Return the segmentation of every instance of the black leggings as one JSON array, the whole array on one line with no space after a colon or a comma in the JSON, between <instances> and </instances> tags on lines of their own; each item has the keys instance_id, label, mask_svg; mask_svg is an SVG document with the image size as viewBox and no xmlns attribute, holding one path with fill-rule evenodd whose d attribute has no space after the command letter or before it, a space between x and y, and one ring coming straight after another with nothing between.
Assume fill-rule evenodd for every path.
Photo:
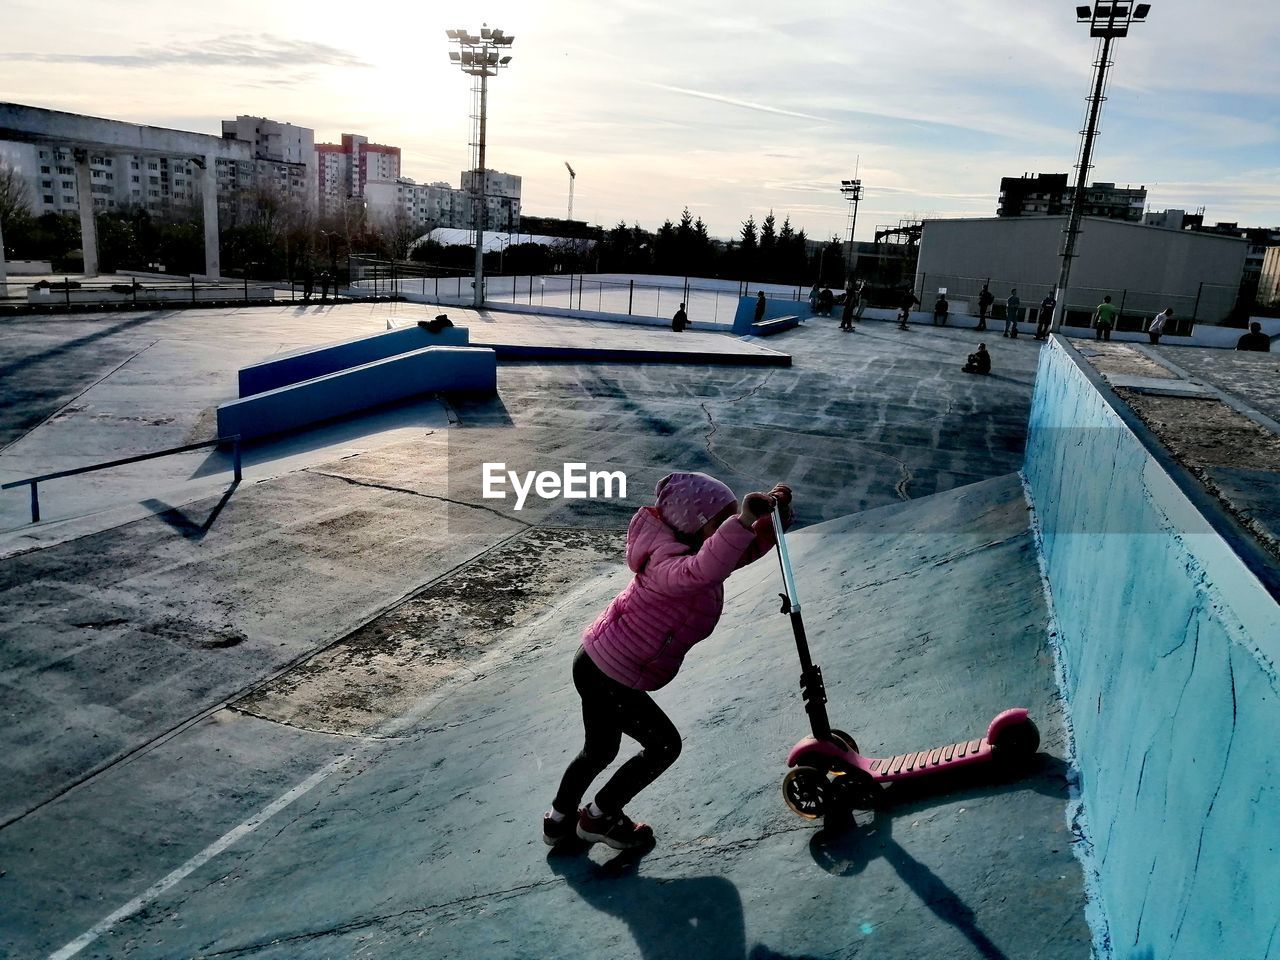
<instances>
[{"instance_id":1,"label":"black leggings","mask_svg":"<svg viewBox=\"0 0 1280 960\"><path fill-rule=\"evenodd\" d=\"M623 733L639 742L643 749L620 767L595 797L596 806L607 813L618 813L642 790L675 762L681 750L681 736L668 717L646 692L630 688L610 678L597 667L585 650L580 648L573 663L573 680L582 700L585 741L583 749L568 766L553 804L555 809L566 814L575 812L587 788L617 757Z\"/></svg>"}]
</instances>

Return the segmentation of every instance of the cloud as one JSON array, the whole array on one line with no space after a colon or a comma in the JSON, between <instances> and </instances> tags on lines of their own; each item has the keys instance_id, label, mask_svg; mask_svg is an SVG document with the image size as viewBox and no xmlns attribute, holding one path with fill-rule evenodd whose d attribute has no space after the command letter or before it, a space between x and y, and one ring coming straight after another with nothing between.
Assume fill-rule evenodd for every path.
<instances>
[{"instance_id":1,"label":"cloud","mask_svg":"<svg viewBox=\"0 0 1280 960\"><path fill-rule=\"evenodd\" d=\"M370 67L368 63L341 49L327 44L295 40L264 34L255 36L233 34L184 45L144 46L126 54L94 54L22 52L0 53L0 61L94 65L132 69L148 69L178 65L200 67L289 67Z\"/></svg>"}]
</instances>

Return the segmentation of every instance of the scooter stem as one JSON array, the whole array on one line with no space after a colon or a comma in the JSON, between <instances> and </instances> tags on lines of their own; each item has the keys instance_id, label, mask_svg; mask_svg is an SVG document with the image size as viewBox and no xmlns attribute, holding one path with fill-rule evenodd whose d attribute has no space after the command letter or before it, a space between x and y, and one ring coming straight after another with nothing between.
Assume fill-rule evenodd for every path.
<instances>
[{"instance_id":1,"label":"scooter stem","mask_svg":"<svg viewBox=\"0 0 1280 960\"><path fill-rule=\"evenodd\" d=\"M802 617L779 507L775 503L772 516L773 527L785 592L783 612L790 616L802 670L800 684L806 711L809 717L814 738L818 740L830 740L830 723L825 707L827 700L820 668L812 662Z\"/></svg>"}]
</instances>

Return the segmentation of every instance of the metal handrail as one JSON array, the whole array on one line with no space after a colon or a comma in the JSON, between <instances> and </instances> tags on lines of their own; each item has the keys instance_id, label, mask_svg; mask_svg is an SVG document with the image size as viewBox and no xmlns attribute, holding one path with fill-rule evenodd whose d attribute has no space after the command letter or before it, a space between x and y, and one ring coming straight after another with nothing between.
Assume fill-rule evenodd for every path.
<instances>
[{"instance_id":1,"label":"metal handrail","mask_svg":"<svg viewBox=\"0 0 1280 960\"><path fill-rule=\"evenodd\" d=\"M222 444L229 442L233 444L234 472L234 483L240 483L242 478L240 447L240 435L238 434L116 460L13 481L0 485L0 490L6 490L26 484L30 485L32 518L31 523L40 521L38 483L45 481L123 465Z\"/></svg>"}]
</instances>

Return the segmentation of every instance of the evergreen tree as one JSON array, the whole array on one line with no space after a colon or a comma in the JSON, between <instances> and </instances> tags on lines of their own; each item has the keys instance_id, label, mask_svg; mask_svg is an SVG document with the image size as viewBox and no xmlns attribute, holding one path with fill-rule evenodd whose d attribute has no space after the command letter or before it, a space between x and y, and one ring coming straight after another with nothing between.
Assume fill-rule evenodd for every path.
<instances>
[{"instance_id":1,"label":"evergreen tree","mask_svg":"<svg viewBox=\"0 0 1280 960\"><path fill-rule=\"evenodd\" d=\"M778 278L778 268L777 257L778 249L775 225L776 221L772 209L761 224L759 247L759 261L761 277L766 280L773 280Z\"/></svg>"},{"instance_id":2,"label":"evergreen tree","mask_svg":"<svg viewBox=\"0 0 1280 960\"><path fill-rule=\"evenodd\" d=\"M740 242L738 250L738 267L741 279L753 280L757 264L758 245L757 228L753 215L749 215L748 220L743 223L740 235Z\"/></svg>"},{"instance_id":3,"label":"evergreen tree","mask_svg":"<svg viewBox=\"0 0 1280 960\"><path fill-rule=\"evenodd\" d=\"M654 238L654 267L660 274L673 274L683 271L684 267L678 263L676 228L668 218L659 229Z\"/></svg>"}]
</instances>

